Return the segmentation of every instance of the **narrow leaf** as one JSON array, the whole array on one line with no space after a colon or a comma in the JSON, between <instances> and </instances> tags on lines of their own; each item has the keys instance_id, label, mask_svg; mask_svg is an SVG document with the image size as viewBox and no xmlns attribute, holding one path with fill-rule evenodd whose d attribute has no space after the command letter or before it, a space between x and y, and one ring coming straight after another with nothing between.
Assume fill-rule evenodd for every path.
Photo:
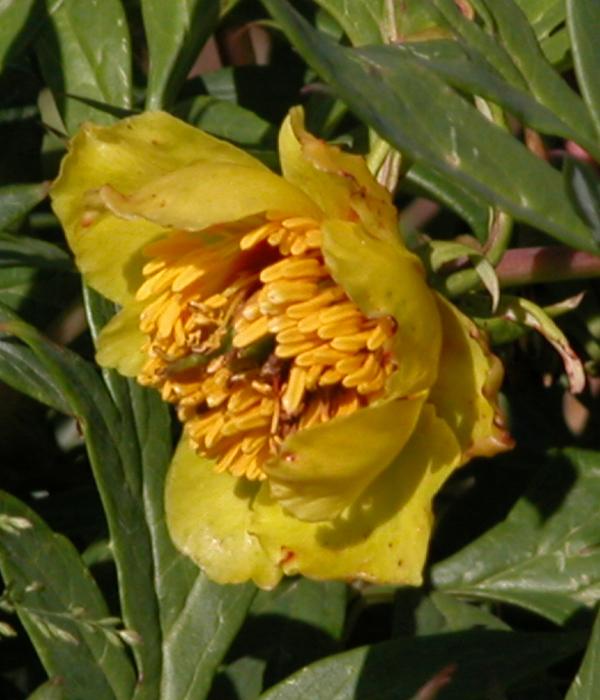
<instances>
[{"instance_id":1,"label":"narrow leaf","mask_svg":"<svg viewBox=\"0 0 600 700\"><path fill-rule=\"evenodd\" d=\"M72 544L63 537L52 533L42 520L21 502L0 491L0 511L4 517L22 519L30 523L30 527L16 529L0 528L0 570L10 593L10 597L48 674L61 676L66 680L62 692L65 699L72 700L84 697L90 700L129 700L135 683L135 674L126 650L111 643L99 627L93 628L83 623L90 620L97 621L108 615L108 609L94 581Z\"/></svg>"},{"instance_id":2,"label":"narrow leaf","mask_svg":"<svg viewBox=\"0 0 600 700\"><path fill-rule=\"evenodd\" d=\"M600 35L600 4L596 2L582 2L578 0L566 0L568 24L576 73L579 85L596 127L597 132L600 133L600 86L598 80L598 67L600 63L600 45L597 40Z\"/></svg>"},{"instance_id":3,"label":"narrow leaf","mask_svg":"<svg viewBox=\"0 0 600 700\"><path fill-rule=\"evenodd\" d=\"M149 51L149 79L146 103L148 109L168 108L173 103L182 85L200 50L215 28L218 20L219 10L219 0L171 0L167 3L162 0L142 0L142 13Z\"/></svg>"},{"instance_id":4,"label":"narrow leaf","mask_svg":"<svg viewBox=\"0 0 600 700\"><path fill-rule=\"evenodd\" d=\"M517 118L521 123L545 134L556 135L577 141L594 153L600 154L596 140L586 136L572 126L557 113L537 100L527 89L517 87L504 79L487 58L468 45L464 45L454 40L443 40L408 42L396 45L365 48L361 53L376 60L378 64L392 72L399 60L411 60L429 69L450 85L461 91L480 96L495 103Z\"/></svg>"},{"instance_id":5,"label":"narrow leaf","mask_svg":"<svg viewBox=\"0 0 600 700\"><path fill-rule=\"evenodd\" d=\"M0 188L0 231L7 231L17 227L28 213L33 208L46 197L48 189L48 183L44 182L32 184L19 184L7 186Z\"/></svg>"},{"instance_id":6,"label":"narrow leaf","mask_svg":"<svg viewBox=\"0 0 600 700\"><path fill-rule=\"evenodd\" d=\"M480 0L474 5L485 13L489 13L494 26L494 37L488 35L478 24L463 17L455 4L449 0L430 0L459 34L467 45L471 45L491 62L507 81L515 87L529 91L541 104L546 106L575 131L593 142L595 134L592 121L583 101L577 93L571 89L545 58L532 28L519 6L512 0Z\"/></svg>"},{"instance_id":7,"label":"narrow leaf","mask_svg":"<svg viewBox=\"0 0 600 700\"><path fill-rule=\"evenodd\" d=\"M77 355L48 341L33 328L22 322L15 320L4 323L4 330L18 337L27 344L31 352L26 355L30 369L43 378L47 385L46 394L40 399L51 398L55 394L61 397L67 411L78 418L107 519L119 578L122 612L125 626L141 636L142 644L134 646L132 650L144 683L137 686L135 698L155 697L159 683L161 662L160 635L156 595L153 583L154 571L152 548L144 513L141 479L134 463L136 439L130 434L97 371ZM24 381L23 387L26 391L30 386Z\"/></svg>"},{"instance_id":8,"label":"narrow leaf","mask_svg":"<svg viewBox=\"0 0 600 700\"><path fill-rule=\"evenodd\" d=\"M66 414L70 414L70 407L59 387L57 387L51 375L41 364L32 350L20 342L5 330L7 323L15 322L19 320L14 312L0 303L0 380L33 398Z\"/></svg>"},{"instance_id":9,"label":"narrow leaf","mask_svg":"<svg viewBox=\"0 0 600 700\"><path fill-rule=\"evenodd\" d=\"M575 247L594 252L596 248L589 230L575 212L564 191L560 175L507 133L489 122L472 106L427 69L410 61L399 60L393 71L357 50L340 47L318 33L286 3L264 0L266 5L305 59L334 89L360 117L392 145L415 160L422 160L440 173L451 178L514 216Z\"/></svg>"},{"instance_id":10,"label":"narrow leaf","mask_svg":"<svg viewBox=\"0 0 600 700\"><path fill-rule=\"evenodd\" d=\"M49 0L48 4L48 19L41 31L36 44L41 68L47 83L53 91L67 130L71 134L75 132L82 121L89 119L105 125L115 120L112 116L78 101L67 98L67 94L88 98L116 107L129 108L131 104L131 54L129 32L125 13L120 0L103 0L99 2L87 3L59 0Z\"/></svg>"},{"instance_id":11,"label":"narrow leaf","mask_svg":"<svg viewBox=\"0 0 600 700\"><path fill-rule=\"evenodd\" d=\"M143 506L153 552L153 581L156 592L162 640L162 665L160 692L161 700L199 700L206 696L216 671L245 617L256 591L253 586L219 586L209 581L192 561L175 550L165 524L163 498L164 480L172 452L169 410L158 392L140 387L134 380L125 379L112 370L104 370L104 378L120 411L123 434L131 436L121 450L130 480L138 482L143 495ZM114 313L116 307L89 288L85 288L85 298L91 330L95 338Z\"/></svg>"},{"instance_id":12,"label":"narrow leaf","mask_svg":"<svg viewBox=\"0 0 600 700\"><path fill-rule=\"evenodd\" d=\"M592 700L600 687L600 614L596 614L596 619L586 653L579 671L572 684L564 700Z\"/></svg>"}]
</instances>

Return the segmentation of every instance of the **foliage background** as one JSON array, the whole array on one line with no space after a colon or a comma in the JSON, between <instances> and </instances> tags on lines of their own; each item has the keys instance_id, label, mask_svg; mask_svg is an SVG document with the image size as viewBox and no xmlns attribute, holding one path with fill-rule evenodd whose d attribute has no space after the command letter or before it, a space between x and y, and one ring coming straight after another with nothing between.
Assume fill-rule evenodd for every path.
<instances>
[{"instance_id":1,"label":"foliage background","mask_svg":"<svg viewBox=\"0 0 600 700\"><path fill-rule=\"evenodd\" d=\"M285 0L8 0L0 4L0 379L0 568L5 587L0 602L0 695L4 698L114 700L230 700L387 699L593 700L600 684L600 624L593 621L600 590L600 468L596 369L600 354L599 260L600 190L596 161L600 158L600 5L573 0L324 0L289 3ZM93 338L115 310L81 283L45 197L69 136L85 118L106 123L137 110L165 108L217 136L233 141L275 168L277 126L291 105L304 103L311 131L369 156L372 167L394 164L394 150L403 153L398 199L404 237L425 257L433 283L486 325L506 366L505 405L517 447L509 454L471 464L455 477L437 501L438 522L424 586L419 590L292 579L268 594L249 585L217 587L172 548L162 520L162 484L177 429L157 395L93 364ZM542 307L554 316L587 366L588 386L576 399L569 391L560 357L541 335L528 332L533 318L522 311ZM543 315L542 331L566 354L565 340ZM494 295L504 291L494 311L482 281ZM560 305L585 290L584 301Z\"/></svg>"}]
</instances>

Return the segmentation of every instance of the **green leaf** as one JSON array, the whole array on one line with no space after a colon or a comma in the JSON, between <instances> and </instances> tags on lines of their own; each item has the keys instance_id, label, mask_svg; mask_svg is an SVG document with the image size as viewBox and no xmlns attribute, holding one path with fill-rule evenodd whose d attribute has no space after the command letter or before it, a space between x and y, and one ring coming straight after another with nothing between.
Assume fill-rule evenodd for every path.
<instances>
[{"instance_id":1,"label":"green leaf","mask_svg":"<svg viewBox=\"0 0 600 700\"><path fill-rule=\"evenodd\" d=\"M161 700L202 700L208 693L216 671L245 617L248 607L257 591L252 584L219 586L199 572L186 598L185 605L181 607L165 638L164 651L165 658Z\"/></svg>"},{"instance_id":2,"label":"green leaf","mask_svg":"<svg viewBox=\"0 0 600 700\"><path fill-rule=\"evenodd\" d=\"M12 309L31 322L38 322L47 325L55 319L77 295L79 285L70 256L63 250L49 243L28 237L0 233L0 303ZM53 290L53 294L48 294L49 287Z\"/></svg>"},{"instance_id":3,"label":"green leaf","mask_svg":"<svg viewBox=\"0 0 600 700\"><path fill-rule=\"evenodd\" d=\"M580 97L552 67L543 55L533 30L527 19L514 0L482 0L492 14L494 19L498 38L523 76L532 95L561 118L567 124L587 138L593 140L595 135L592 121L584 103Z\"/></svg>"},{"instance_id":4,"label":"green leaf","mask_svg":"<svg viewBox=\"0 0 600 700\"><path fill-rule=\"evenodd\" d=\"M229 101L219 100L209 95L203 95L193 99L179 104L174 111L175 115L215 136L243 146L256 147L265 144L275 147L277 139L277 131L274 126L251 111Z\"/></svg>"},{"instance_id":5,"label":"green leaf","mask_svg":"<svg viewBox=\"0 0 600 700\"><path fill-rule=\"evenodd\" d=\"M108 609L94 581L72 544L62 536L53 533L36 514L15 498L0 491L0 570L7 586L9 602L13 604L48 674L61 676L66 680L61 692L67 700L76 700L84 697L90 700L129 700L136 681L135 673L126 650L112 642L97 623L108 616Z\"/></svg>"},{"instance_id":6,"label":"green leaf","mask_svg":"<svg viewBox=\"0 0 600 700\"><path fill-rule=\"evenodd\" d=\"M62 392L46 369L41 365L34 352L28 347L22 344L9 333L5 332L5 324L19 321L18 316L11 310L0 303L0 380L33 398L66 414L70 414L70 406Z\"/></svg>"},{"instance_id":7,"label":"green leaf","mask_svg":"<svg viewBox=\"0 0 600 700\"><path fill-rule=\"evenodd\" d=\"M338 651L345 618L347 596L346 585L341 582L318 582L302 578L283 581L274 591L259 591L249 611L248 619L243 626L228 656L230 662L223 672L229 683L239 688L239 692L244 693L247 686L259 689L273 685L301 667ZM224 681L221 677L221 683L216 684L210 697L216 700L225 695Z\"/></svg>"},{"instance_id":8,"label":"green leaf","mask_svg":"<svg viewBox=\"0 0 600 700\"><path fill-rule=\"evenodd\" d=\"M421 189L431 197L439 201L464 219L475 234L480 242L484 243L487 239L490 213L489 208L484 200L474 195L460 184L446 177L420 161L412 165L406 174L404 188L408 190Z\"/></svg>"},{"instance_id":9,"label":"green leaf","mask_svg":"<svg viewBox=\"0 0 600 700\"><path fill-rule=\"evenodd\" d=\"M383 42L382 34L385 30L386 18L388 8L384 0L365 0L361 2L354 2L346 0L317 0L318 4L333 16L343 29L353 45L378 44Z\"/></svg>"},{"instance_id":10,"label":"green leaf","mask_svg":"<svg viewBox=\"0 0 600 700\"><path fill-rule=\"evenodd\" d=\"M214 31L217 24L219 12L219 0L171 0L167 3L162 0L142 0L142 12L149 52L149 73L146 103L147 110L167 108L173 103L201 48Z\"/></svg>"},{"instance_id":11,"label":"green leaf","mask_svg":"<svg viewBox=\"0 0 600 700\"><path fill-rule=\"evenodd\" d=\"M501 620L481 607L467 603L456 598L435 590L430 597L432 603L444 618L444 627L442 631L447 632L466 630L476 628L503 630L507 631L511 628Z\"/></svg>"},{"instance_id":12,"label":"green leaf","mask_svg":"<svg viewBox=\"0 0 600 700\"><path fill-rule=\"evenodd\" d=\"M506 519L459 552L432 568L432 581L436 587L448 593L478 599L493 600L520 606L562 625L578 611L592 608L600 596L600 454L592 451L569 449L547 462L524 496L515 506Z\"/></svg>"},{"instance_id":13,"label":"green leaf","mask_svg":"<svg viewBox=\"0 0 600 700\"><path fill-rule=\"evenodd\" d=\"M442 669L455 664L452 681L443 691L443 700L482 700L489 692L491 684L500 691L508 688L573 653L585 644L585 636L577 634L533 634L488 630L474 630L415 638L409 637L357 649L325 659L303 669L261 696L261 700L309 700L316 696L338 700L394 700L411 697Z\"/></svg>"},{"instance_id":14,"label":"green leaf","mask_svg":"<svg viewBox=\"0 0 600 700\"><path fill-rule=\"evenodd\" d=\"M525 90L514 86L503 79L485 57L469 47L452 40L443 39L425 42L408 42L392 46L374 47L360 51L362 55L372 59L392 75L399 60L410 60L429 69L457 90L480 96L493 102L512 114L524 125L546 134L557 135L580 142L592 151L600 154L597 141L585 137L557 114L542 104Z\"/></svg>"},{"instance_id":15,"label":"green leaf","mask_svg":"<svg viewBox=\"0 0 600 700\"><path fill-rule=\"evenodd\" d=\"M598 67L600 63L600 46L597 39L600 34L600 5L596 2L582 2L575 0L566 0L568 20L568 28L570 33L573 56L578 83L584 98L595 124L597 133L600 133L600 86L598 82Z\"/></svg>"},{"instance_id":16,"label":"green leaf","mask_svg":"<svg viewBox=\"0 0 600 700\"><path fill-rule=\"evenodd\" d=\"M538 43L534 32L520 8L513 0L479 0L473 4L485 15L489 13L490 21L493 25L494 36L487 34L478 24L463 17L455 3L450 0L430 0L440 12L448 24L459 33L466 45L472 47L491 62L509 84L517 88L528 91L539 101L584 138L593 142L595 137L593 123L582 99L568 85L547 61Z\"/></svg>"},{"instance_id":17,"label":"green leaf","mask_svg":"<svg viewBox=\"0 0 600 700\"><path fill-rule=\"evenodd\" d=\"M245 617L256 591L255 586L219 586L208 580L191 561L176 550L172 543L165 524L163 500L164 480L172 453L169 411L158 392L140 387L134 380L127 380L111 370L104 370L104 378L114 400L120 411L122 432L129 437L121 449L128 450L123 459L131 481L135 481L143 495L143 506L153 553L153 574L149 574L148 583L154 578L162 640L161 663L160 700L199 700L206 696L216 671ZM89 288L85 288L86 307L92 333L95 338L114 313L115 306ZM131 604L135 604L137 593L133 588ZM128 567L126 559L121 565Z\"/></svg>"},{"instance_id":18,"label":"green leaf","mask_svg":"<svg viewBox=\"0 0 600 700\"><path fill-rule=\"evenodd\" d=\"M0 72L4 69L5 65L12 59L18 50L22 50L33 33L28 25L32 13L37 0L8 0L0 5Z\"/></svg>"},{"instance_id":19,"label":"green leaf","mask_svg":"<svg viewBox=\"0 0 600 700\"><path fill-rule=\"evenodd\" d=\"M136 436L132 436L97 371L77 355L48 341L29 325L15 320L8 320L3 325L3 330L21 339L29 347L16 353L16 366L19 371L19 387L8 370L8 383L77 417L82 432L107 519L119 578L122 614L125 625L141 636L143 644L134 646L133 653L140 673L146 681L136 688L136 698L155 697L160 677L161 654L160 647L160 630L154 581L152 546L145 518L141 478L135 462ZM36 380L21 376L28 371ZM41 381L42 391L36 388L37 378Z\"/></svg>"},{"instance_id":20,"label":"green leaf","mask_svg":"<svg viewBox=\"0 0 600 700\"><path fill-rule=\"evenodd\" d=\"M64 679L60 677L51 678L36 689L33 694L28 696L27 700L64 700L65 698L63 691Z\"/></svg>"},{"instance_id":21,"label":"green leaf","mask_svg":"<svg viewBox=\"0 0 600 700\"><path fill-rule=\"evenodd\" d=\"M42 72L56 99L68 133L73 135L83 120L92 120L101 124L111 124L115 119L104 111L93 108L79 101L68 99L67 94L98 101L116 107L129 108L131 104L131 53L129 32L125 13L120 0L106 0L82 3L75 0L50 0L47 4L48 17L37 40L37 49Z\"/></svg>"},{"instance_id":22,"label":"green leaf","mask_svg":"<svg viewBox=\"0 0 600 700\"><path fill-rule=\"evenodd\" d=\"M572 684L564 700L593 700L600 685L600 614L597 613L596 619L586 653L579 671Z\"/></svg>"},{"instance_id":23,"label":"green leaf","mask_svg":"<svg viewBox=\"0 0 600 700\"><path fill-rule=\"evenodd\" d=\"M412 61L398 60L392 71L359 50L338 46L316 32L286 3L264 0L266 5L302 55L350 106L354 112L397 149L415 160L424 161L428 166L520 220L528 223L573 246L592 252L597 251L590 232L575 212L564 190L560 175L506 132L492 124L437 76L423 66Z\"/></svg>"},{"instance_id":24,"label":"green leaf","mask_svg":"<svg viewBox=\"0 0 600 700\"><path fill-rule=\"evenodd\" d=\"M566 156L564 163L563 173L566 190L583 219L588 222L592 234L597 242L600 243L600 179L594 166L584 160Z\"/></svg>"},{"instance_id":25,"label":"green leaf","mask_svg":"<svg viewBox=\"0 0 600 700\"><path fill-rule=\"evenodd\" d=\"M15 229L20 225L26 215L47 196L48 188L48 183L44 182L32 184L20 184L12 185L0 188L0 231L7 231Z\"/></svg>"},{"instance_id":26,"label":"green leaf","mask_svg":"<svg viewBox=\"0 0 600 700\"><path fill-rule=\"evenodd\" d=\"M71 272L75 270L71 257L66 251L56 245L37 239L24 236L17 236L5 233L0 233L0 267L12 267L16 265Z\"/></svg>"}]
</instances>

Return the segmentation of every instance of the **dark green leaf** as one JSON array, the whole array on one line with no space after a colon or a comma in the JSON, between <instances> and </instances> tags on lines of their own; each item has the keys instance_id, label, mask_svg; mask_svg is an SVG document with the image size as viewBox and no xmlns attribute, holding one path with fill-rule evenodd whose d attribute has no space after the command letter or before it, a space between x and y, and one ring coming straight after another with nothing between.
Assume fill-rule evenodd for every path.
<instances>
[{"instance_id":1,"label":"dark green leaf","mask_svg":"<svg viewBox=\"0 0 600 700\"><path fill-rule=\"evenodd\" d=\"M8 231L17 228L28 213L47 196L48 186L47 182L32 184L21 184L8 186L0 188L0 231Z\"/></svg>"},{"instance_id":2,"label":"dark green leaf","mask_svg":"<svg viewBox=\"0 0 600 700\"><path fill-rule=\"evenodd\" d=\"M597 133L600 133L600 87L598 79L598 68L600 64L600 45L598 41L600 34L600 4L596 2L583 2L575 0L567 0L566 5L568 16L568 27L570 34L573 55L578 82L585 100L596 126Z\"/></svg>"},{"instance_id":3,"label":"dark green leaf","mask_svg":"<svg viewBox=\"0 0 600 700\"><path fill-rule=\"evenodd\" d=\"M411 166L405 176L407 185L421 188L432 197L451 209L464 219L481 242L485 242L487 238L489 221L489 208L483 200L472 194L459 184L451 180L421 162Z\"/></svg>"},{"instance_id":4,"label":"dark green leaf","mask_svg":"<svg viewBox=\"0 0 600 700\"><path fill-rule=\"evenodd\" d=\"M343 29L353 45L378 44L383 42L382 32L392 29L386 21L389 7L384 0L365 0L361 2L354 2L346 0L317 0L318 4L333 16Z\"/></svg>"},{"instance_id":5,"label":"dark green leaf","mask_svg":"<svg viewBox=\"0 0 600 700\"><path fill-rule=\"evenodd\" d=\"M597 251L590 232L575 212L564 191L560 175L511 136L491 123L433 73L412 61L397 61L393 73L357 50L338 46L317 33L286 3L263 0L304 57L364 121L395 147L417 161L424 161L428 166L519 219L545 231L563 242L593 252Z\"/></svg>"},{"instance_id":6,"label":"dark green leaf","mask_svg":"<svg viewBox=\"0 0 600 700\"><path fill-rule=\"evenodd\" d=\"M588 224L596 242L600 243L600 179L597 171L593 165L583 160L570 157L566 157L563 171L567 193L572 197L574 205Z\"/></svg>"},{"instance_id":7,"label":"dark green leaf","mask_svg":"<svg viewBox=\"0 0 600 700\"><path fill-rule=\"evenodd\" d=\"M37 47L41 68L47 83L53 91L69 134L75 133L82 121L89 119L102 124L108 124L114 121L113 117L104 111L95 109L79 101L66 98L67 94L90 99L116 107L127 108L131 107L131 56L129 32L125 14L120 0L106 0L84 3L71 0L52 0L46 4L48 17L37 41Z\"/></svg>"},{"instance_id":8,"label":"dark green leaf","mask_svg":"<svg viewBox=\"0 0 600 700\"><path fill-rule=\"evenodd\" d=\"M488 99L512 114L523 124L543 133L560 136L581 142L591 150L600 153L596 141L584 137L557 114L542 104L526 91L518 88L505 81L484 56L452 40L436 40L425 42L409 42L393 46L382 46L362 50L361 54L372 60L392 75L399 61L411 60L429 69L449 84L459 90Z\"/></svg>"},{"instance_id":9,"label":"dark green leaf","mask_svg":"<svg viewBox=\"0 0 600 700\"><path fill-rule=\"evenodd\" d=\"M498 39L510 56L524 78L532 95L583 136L593 141L595 135L592 121L589 113L580 97L552 67L542 53L534 32L525 15L513 0L482 0L493 15Z\"/></svg>"},{"instance_id":10,"label":"dark green leaf","mask_svg":"<svg viewBox=\"0 0 600 700\"><path fill-rule=\"evenodd\" d=\"M121 449L124 456L124 465L131 481L140 481L145 515L154 555L154 578L162 638L162 657L161 700L201 700L209 690L214 674L242 623L256 590L252 585L238 586L218 586L207 579L193 563L174 548L166 528L163 503L164 480L172 453L169 411L158 392L140 387L135 381L125 379L112 370L104 370L104 378L120 411L123 434L130 436ZM86 306L92 332L95 338L114 312L114 305L86 287ZM132 605L136 595L135 588L132 592ZM123 560L122 565L127 568L128 562ZM147 583L152 581L150 574Z\"/></svg>"},{"instance_id":11,"label":"dark green leaf","mask_svg":"<svg viewBox=\"0 0 600 700\"><path fill-rule=\"evenodd\" d=\"M506 519L455 555L435 566L432 572L432 580L437 587L447 592L476 599L495 600L520 606L561 624L577 612L592 607L600 597L600 453L571 449L548 461L525 495L516 505Z\"/></svg>"},{"instance_id":12,"label":"dark green leaf","mask_svg":"<svg viewBox=\"0 0 600 700\"><path fill-rule=\"evenodd\" d=\"M8 374L9 383L44 401L55 399L53 404L78 418L107 518L120 584L122 614L125 625L140 635L144 643L134 647L133 652L145 683L137 686L136 698L155 697L160 677L160 630L156 597L153 583L154 571L152 547L145 518L141 478L135 463L136 437L132 436L96 370L77 355L48 341L27 324L12 320L3 325L4 330L17 336L27 344L29 353L18 353L16 365L19 370L41 377L43 393L36 389L36 382L22 376L20 387ZM57 405L57 396L63 405Z\"/></svg>"},{"instance_id":13,"label":"dark green leaf","mask_svg":"<svg viewBox=\"0 0 600 700\"><path fill-rule=\"evenodd\" d=\"M77 295L79 286L70 257L66 252L54 245L32 238L0 233L0 302L31 322L38 322L47 325L53 321ZM48 294L49 288L53 288L53 294Z\"/></svg>"},{"instance_id":14,"label":"dark green leaf","mask_svg":"<svg viewBox=\"0 0 600 700\"><path fill-rule=\"evenodd\" d=\"M39 269L51 269L71 272L75 269L69 254L59 247L41 240L23 236L15 236L10 234L0 233L0 267L11 267L17 265L31 267L35 267Z\"/></svg>"},{"instance_id":15,"label":"dark green leaf","mask_svg":"<svg viewBox=\"0 0 600 700\"><path fill-rule=\"evenodd\" d=\"M9 599L13 604L48 673L62 676L65 680L62 695L69 700L77 700L83 697L90 700L130 700L136 678L128 654L122 646L113 644L103 629L101 621L108 616L108 609L94 581L71 543L63 537L52 533L42 520L21 502L0 491L0 569L9 591Z\"/></svg>"},{"instance_id":16,"label":"dark green leaf","mask_svg":"<svg viewBox=\"0 0 600 700\"><path fill-rule=\"evenodd\" d=\"M256 697L260 693L246 694L247 688L259 689L273 685L303 666L339 650L339 642L345 618L347 592L345 584L338 582L323 583L299 578L282 582L274 591L259 591L250 609L249 614L228 656L230 662L223 672L229 683L241 689L245 697ZM225 678L219 678L210 697L219 700L226 695Z\"/></svg>"},{"instance_id":17,"label":"dark green leaf","mask_svg":"<svg viewBox=\"0 0 600 700\"><path fill-rule=\"evenodd\" d=\"M543 105L549 109L585 139L593 143L595 136L593 123L582 99L568 85L547 61L538 43L534 32L520 8L513 0L480 0L475 3L476 8L489 15L493 24L494 36L488 35L478 24L463 17L455 3L450 0L431 0L451 27L458 32L465 44L473 48L492 63L506 81L515 87L529 92Z\"/></svg>"},{"instance_id":18,"label":"dark green leaf","mask_svg":"<svg viewBox=\"0 0 600 700\"><path fill-rule=\"evenodd\" d=\"M275 146L277 133L275 127L251 111L229 101L219 100L211 96L204 95L178 105L174 113L194 125L216 136L247 147L256 147L265 144Z\"/></svg>"},{"instance_id":19,"label":"dark green leaf","mask_svg":"<svg viewBox=\"0 0 600 700\"><path fill-rule=\"evenodd\" d=\"M33 33L28 25L31 15L36 4L36 0L9 0L0 4L0 71L4 69L6 62L12 58L18 49L22 49L31 37Z\"/></svg>"},{"instance_id":20,"label":"dark green leaf","mask_svg":"<svg viewBox=\"0 0 600 700\"><path fill-rule=\"evenodd\" d=\"M142 13L149 51L149 74L146 105L149 110L169 107L174 101L200 50L215 28L218 20L219 8L219 0L171 0L167 3L162 0L142 0Z\"/></svg>"},{"instance_id":21,"label":"dark green leaf","mask_svg":"<svg viewBox=\"0 0 600 700\"><path fill-rule=\"evenodd\" d=\"M64 679L60 676L55 678L51 678L36 689L33 694L29 695L28 700L64 700L65 696L63 691Z\"/></svg>"},{"instance_id":22,"label":"dark green leaf","mask_svg":"<svg viewBox=\"0 0 600 700\"><path fill-rule=\"evenodd\" d=\"M411 697L433 677L449 665L455 665L452 681L445 687L440 699L447 700L481 700L489 695L491 688L505 690L575 652L585 644L585 638L578 634L533 634L485 630L474 630L415 638L405 638L353 650L318 662L302 670L261 696L261 700L311 700L316 697L331 698L338 700L394 700Z\"/></svg>"},{"instance_id":23,"label":"dark green leaf","mask_svg":"<svg viewBox=\"0 0 600 700\"><path fill-rule=\"evenodd\" d=\"M430 597L433 604L444 619L444 627L442 631L449 632L472 629L476 627L485 629L506 630L511 629L501 620L481 607L467 603L456 598L434 590Z\"/></svg>"},{"instance_id":24,"label":"dark green leaf","mask_svg":"<svg viewBox=\"0 0 600 700\"><path fill-rule=\"evenodd\" d=\"M593 700L600 686L600 614L596 614L596 619L586 653L582 664L576 677L564 700Z\"/></svg>"},{"instance_id":25,"label":"dark green leaf","mask_svg":"<svg viewBox=\"0 0 600 700\"><path fill-rule=\"evenodd\" d=\"M242 623L256 590L252 584L225 586L218 586L199 573L186 598L185 605L181 607L167 632L164 645L164 670L161 700L201 700L207 696L214 674Z\"/></svg>"},{"instance_id":26,"label":"dark green leaf","mask_svg":"<svg viewBox=\"0 0 600 700\"><path fill-rule=\"evenodd\" d=\"M40 362L33 351L4 330L5 324L18 321L18 317L7 307L0 305L0 379L7 384L37 400L66 414L70 413L70 406L64 395L54 381L52 376Z\"/></svg>"}]
</instances>

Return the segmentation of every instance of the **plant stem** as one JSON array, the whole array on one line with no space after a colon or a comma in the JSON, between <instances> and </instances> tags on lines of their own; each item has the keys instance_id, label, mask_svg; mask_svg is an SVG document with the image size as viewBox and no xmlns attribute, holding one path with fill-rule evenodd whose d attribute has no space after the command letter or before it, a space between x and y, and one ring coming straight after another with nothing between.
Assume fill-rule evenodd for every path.
<instances>
[{"instance_id":1,"label":"plant stem","mask_svg":"<svg viewBox=\"0 0 600 700\"><path fill-rule=\"evenodd\" d=\"M583 251L575 250L565 246L552 246L550 247L541 247L513 249L506 252L496 269L501 287L507 287L520 285L600 277L600 257Z\"/></svg>"},{"instance_id":2,"label":"plant stem","mask_svg":"<svg viewBox=\"0 0 600 700\"><path fill-rule=\"evenodd\" d=\"M583 251L579 251L565 246L519 248L506 251L496 269L501 288L542 283L595 278L600 276L600 257ZM481 288L483 284L474 269L468 268L455 273L444 280L442 290L447 297L454 298L476 288Z\"/></svg>"}]
</instances>

